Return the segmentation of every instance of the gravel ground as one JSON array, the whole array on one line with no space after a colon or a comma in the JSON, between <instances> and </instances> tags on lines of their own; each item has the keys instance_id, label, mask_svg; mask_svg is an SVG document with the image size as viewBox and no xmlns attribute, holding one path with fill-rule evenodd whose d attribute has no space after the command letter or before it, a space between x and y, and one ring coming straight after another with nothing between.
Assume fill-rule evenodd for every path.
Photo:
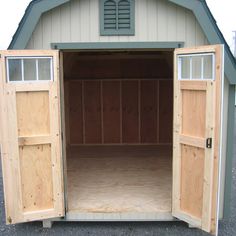
<instances>
[{"instance_id":1,"label":"gravel ground","mask_svg":"<svg viewBox=\"0 0 236 236\"><path fill-rule=\"evenodd\" d=\"M88 235L90 236L95 235L109 236L124 235L132 235L139 236L152 235L169 236L173 235L178 236L207 236L208 234L204 233L200 230L196 229L189 229L186 223L180 222L141 222L137 223L131 222L126 222L124 223L120 222L108 223L110 222L102 223L101 222L95 223L65 222L54 222L52 229L46 229L42 228L42 222L37 222L29 223L7 226L5 224L5 218L3 194L3 190L1 170L1 165L0 167L0 235L7 235L11 236L18 235L58 235L56 236L65 235L81 235L79 236ZM233 181L231 201L232 202L231 207L232 207L231 216L229 220L221 221L219 228L219 236L236 236L236 202L235 200L236 192L236 134L235 133L234 143L235 149L234 148L233 177Z\"/></svg>"}]
</instances>

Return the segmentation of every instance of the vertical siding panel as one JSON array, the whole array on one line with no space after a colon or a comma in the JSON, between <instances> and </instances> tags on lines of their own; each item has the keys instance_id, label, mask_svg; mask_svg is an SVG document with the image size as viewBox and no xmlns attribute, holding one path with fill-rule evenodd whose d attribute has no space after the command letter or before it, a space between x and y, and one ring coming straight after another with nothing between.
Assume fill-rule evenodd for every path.
<instances>
[{"instance_id":1,"label":"vertical siding panel","mask_svg":"<svg viewBox=\"0 0 236 236\"><path fill-rule=\"evenodd\" d=\"M70 22L71 22L70 26L71 36L71 40L72 42L76 42L80 41L80 10L79 12L80 6L80 1L78 0L73 0L75 1L71 1L70 9L71 15L70 13L71 18Z\"/></svg>"},{"instance_id":2,"label":"vertical siding panel","mask_svg":"<svg viewBox=\"0 0 236 236\"><path fill-rule=\"evenodd\" d=\"M148 36L148 40L151 41L155 41L157 37L157 7L156 0L151 0L147 1L147 25L148 31L147 29Z\"/></svg>"},{"instance_id":3,"label":"vertical siding panel","mask_svg":"<svg viewBox=\"0 0 236 236\"><path fill-rule=\"evenodd\" d=\"M139 0L137 2L137 17L136 22L138 27L137 30L136 35L137 33L137 40L147 40L147 1Z\"/></svg>"},{"instance_id":4,"label":"vertical siding panel","mask_svg":"<svg viewBox=\"0 0 236 236\"><path fill-rule=\"evenodd\" d=\"M51 41L52 24L52 22L51 11L50 13L50 11L46 13L45 13L42 18L42 22L43 38L43 49L51 49L50 43Z\"/></svg>"},{"instance_id":5,"label":"vertical siding panel","mask_svg":"<svg viewBox=\"0 0 236 236\"><path fill-rule=\"evenodd\" d=\"M196 45L204 45L205 43L205 35L204 35L202 30L198 22L197 21L196 19Z\"/></svg>"},{"instance_id":6,"label":"vertical siding panel","mask_svg":"<svg viewBox=\"0 0 236 236\"><path fill-rule=\"evenodd\" d=\"M204 44L207 45L209 44L209 42L207 38L205 36L204 39Z\"/></svg>"},{"instance_id":7,"label":"vertical siding panel","mask_svg":"<svg viewBox=\"0 0 236 236\"><path fill-rule=\"evenodd\" d=\"M42 18L40 18L39 23L38 21L37 25L35 29L34 36L34 49L42 49L43 47L43 42L42 37L43 39L42 24Z\"/></svg>"},{"instance_id":8,"label":"vertical siding panel","mask_svg":"<svg viewBox=\"0 0 236 236\"><path fill-rule=\"evenodd\" d=\"M185 42L186 30L186 18L185 9L181 8L182 7L177 7L177 27L176 25L177 29L177 41L181 41Z\"/></svg>"},{"instance_id":9,"label":"vertical siding panel","mask_svg":"<svg viewBox=\"0 0 236 236\"><path fill-rule=\"evenodd\" d=\"M90 32L90 40L93 42L99 41L100 29L99 12L99 1L95 0L90 0Z\"/></svg>"},{"instance_id":10,"label":"vertical siding panel","mask_svg":"<svg viewBox=\"0 0 236 236\"><path fill-rule=\"evenodd\" d=\"M81 31L81 41L84 42L88 42L90 38L90 28L89 30L90 22L90 17L94 17L90 15L90 2L87 0L83 0L81 1L80 2L80 13L81 19L80 17Z\"/></svg>"},{"instance_id":11,"label":"vertical siding panel","mask_svg":"<svg viewBox=\"0 0 236 236\"><path fill-rule=\"evenodd\" d=\"M70 42L71 40L71 30L70 23L71 25L70 8L70 2L61 6L61 14L60 18L61 30L61 42Z\"/></svg>"},{"instance_id":12,"label":"vertical siding panel","mask_svg":"<svg viewBox=\"0 0 236 236\"><path fill-rule=\"evenodd\" d=\"M109 37L108 40L110 42L118 41L119 42L129 42L130 37L128 36L111 36L113 37Z\"/></svg>"},{"instance_id":13,"label":"vertical siding panel","mask_svg":"<svg viewBox=\"0 0 236 236\"><path fill-rule=\"evenodd\" d=\"M60 38L61 32L61 26L60 22L61 16L61 11L60 7L53 9L52 12L52 42L61 42L61 36Z\"/></svg>"},{"instance_id":14,"label":"vertical siding panel","mask_svg":"<svg viewBox=\"0 0 236 236\"><path fill-rule=\"evenodd\" d=\"M31 37L28 42L26 48L27 49L34 49L34 41L33 32L31 36Z\"/></svg>"},{"instance_id":15,"label":"vertical siding panel","mask_svg":"<svg viewBox=\"0 0 236 236\"><path fill-rule=\"evenodd\" d=\"M195 23L196 21L194 16L190 11L186 11L186 46L185 44L186 48L188 46L195 46L196 44L196 23Z\"/></svg>"},{"instance_id":16,"label":"vertical siding panel","mask_svg":"<svg viewBox=\"0 0 236 236\"><path fill-rule=\"evenodd\" d=\"M168 29L167 22L167 9L168 3L167 5L166 1L160 0L161 1L157 1L158 7L157 6L158 23L158 32L157 41L167 41L167 33Z\"/></svg>"},{"instance_id":17,"label":"vertical siding panel","mask_svg":"<svg viewBox=\"0 0 236 236\"><path fill-rule=\"evenodd\" d=\"M167 14L168 16L168 32L167 37L168 41L175 41L177 36L177 12L176 5L172 4L168 4Z\"/></svg>"}]
</instances>

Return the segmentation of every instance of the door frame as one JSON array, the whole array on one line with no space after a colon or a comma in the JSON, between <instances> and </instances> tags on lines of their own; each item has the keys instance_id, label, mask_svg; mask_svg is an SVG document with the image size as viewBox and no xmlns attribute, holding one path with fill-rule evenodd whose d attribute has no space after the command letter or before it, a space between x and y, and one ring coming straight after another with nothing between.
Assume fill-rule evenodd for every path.
<instances>
[{"instance_id":1,"label":"door frame","mask_svg":"<svg viewBox=\"0 0 236 236\"><path fill-rule=\"evenodd\" d=\"M51 48L60 50L62 56L64 52L77 51L113 51L126 50L133 51L137 50L150 51L160 50L167 51L173 51L177 48L183 48L185 47L184 42L177 41L175 42L103 42L81 43L71 43L67 42L57 43L51 43ZM230 206L227 204L228 198L224 198L223 205L226 206L224 205ZM66 138L66 133L64 128L63 131L63 138L64 136L63 144ZM232 152L228 151L230 147L233 147L231 145L227 145L227 152L231 153ZM228 197L228 191L223 193L223 196L227 194ZM66 178L66 170L65 169L64 177ZM225 170L227 166L223 166L220 168L225 168ZM66 167L66 160L64 160L65 165ZM63 76L60 80L64 80ZM224 100L224 96L222 93L222 97ZM222 151L221 150L220 155L221 156L222 155ZM66 186L66 179L65 180L65 188ZM226 158L228 161L228 154ZM65 200L67 200L67 198L65 195ZM173 60L174 58L174 52L173 53ZM63 90L64 92L64 88L63 86ZM63 98L63 102L64 104L64 100ZM221 111L223 112L223 108ZM221 134L221 138L222 140L222 136ZM66 196L66 192L65 190L65 194ZM222 121L220 122L223 122L223 118ZM61 126L64 127L65 129L65 126ZM66 159L66 156L65 158L62 159ZM222 77L225 78L225 76ZM67 205L67 203L64 204Z\"/></svg>"},{"instance_id":2,"label":"door frame","mask_svg":"<svg viewBox=\"0 0 236 236\"><path fill-rule=\"evenodd\" d=\"M73 213L72 214L68 213L68 208L67 185L67 158L66 151L67 143L66 138L67 132L66 130L68 126L65 121L66 121L65 104L65 88L63 68L63 54L66 52L79 52L110 51L121 51L125 50L132 51L138 50L139 51L171 51L174 59L174 49L181 47L185 44L182 42L166 42L161 43L157 42L138 42L134 44L127 42L121 43L110 43L110 47L105 43L64 43L51 44L52 49L56 49L60 51L60 77L61 109L62 135L63 141L62 139L63 164L64 168L63 169L64 187L65 211L65 221L109 221L115 217L116 220L123 221L131 220L132 221L173 221L178 220L173 217L171 212L167 214L158 214L151 216L145 218L145 214L138 218L137 218L135 214L124 214L124 217L118 218L116 214L110 213L106 213L106 216L100 216L95 213L91 213L97 216L88 218L87 214ZM174 83L174 76L172 82ZM55 219L59 221L62 219Z\"/></svg>"}]
</instances>

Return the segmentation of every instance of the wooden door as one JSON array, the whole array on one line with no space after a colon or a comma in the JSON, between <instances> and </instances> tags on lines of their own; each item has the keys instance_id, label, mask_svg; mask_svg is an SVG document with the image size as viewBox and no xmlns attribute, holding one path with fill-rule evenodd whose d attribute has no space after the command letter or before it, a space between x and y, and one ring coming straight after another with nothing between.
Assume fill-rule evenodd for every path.
<instances>
[{"instance_id":1,"label":"wooden door","mask_svg":"<svg viewBox=\"0 0 236 236\"><path fill-rule=\"evenodd\" d=\"M7 224L39 220L55 217L60 217L64 215L64 209L62 169L60 113L59 74L59 55L58 51L24 51L0 51L0 102L1 148L3 178L5 202L6 218Z\"/></svg>"},{"instance_id":2,"label":"wooden door","mask_svg":"<svg viewBox=\"0 0 236 236\"><path fill-rule=\"evenodd\" d=\"M173 168L173 216L205 231L217 234L218 222L218 203L219 181L220 145L221 117L221 93L223 77L223 46L218 45L193 48L185 48L175 50L174 105L174 121Z\"/></svg>"}]
</instances>

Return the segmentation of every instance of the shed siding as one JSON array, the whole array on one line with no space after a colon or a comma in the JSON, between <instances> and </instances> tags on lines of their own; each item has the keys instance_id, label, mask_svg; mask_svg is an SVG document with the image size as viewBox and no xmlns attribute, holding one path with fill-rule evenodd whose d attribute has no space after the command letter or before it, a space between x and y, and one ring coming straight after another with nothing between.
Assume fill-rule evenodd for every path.
<instances>
[{"instance_id":1,"label":"shed siding","mask_svg":"<svg viewBox=\"0 0 236 236\"><path fill-rule=\"evenodd\" d=\"M40 19L27 45L27 49L50 49L50 43L55 42L111 42L154 41L158 42L167 41L181 41L185 42L185 46L194 46L207 44L207 40L200 26L192 12L176 5L163 0L135 0L135 36L100 36L99 21L99 0L72 0L72 1L43 14Z\"/></svg>"},{"instance_id":2,"label":"shed siding","mask_svg":"<svg viewBox=\"0 0 236 236\"><path fill-rule=\"evenodd\" d=\"M229 83L227 78L225 76L224 81L223 101L223 117L222 126L223 124L222 131L222 141L221 160L221 168L220 172L221 176L220 181L220 207L219 216L221 220L224 216L224 204L225 180L226 165L227 151L227 137L228 117L228 110L229 98L228 100L229 94Z\"/></svg>"}]
</instances>

